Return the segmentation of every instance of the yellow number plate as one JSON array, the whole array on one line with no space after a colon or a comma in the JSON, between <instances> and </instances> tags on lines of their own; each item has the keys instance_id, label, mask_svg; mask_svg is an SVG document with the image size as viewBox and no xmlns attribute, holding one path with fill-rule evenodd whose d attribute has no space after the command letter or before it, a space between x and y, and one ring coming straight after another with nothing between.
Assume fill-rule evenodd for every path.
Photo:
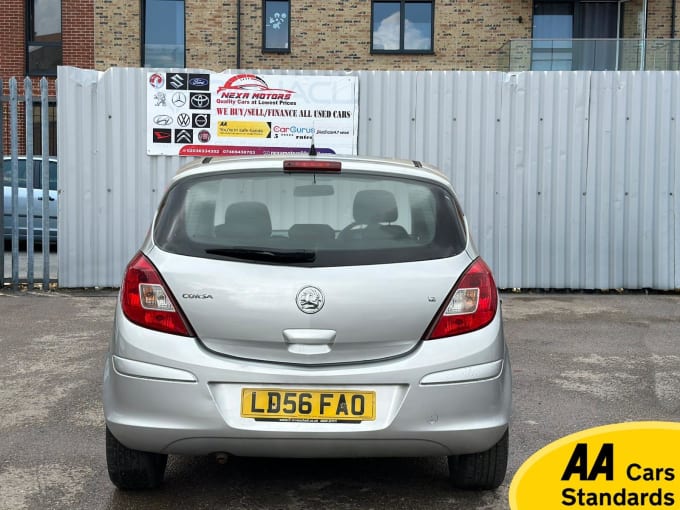
<instances>
[{"instance_id":1,"label":"yellow number plate","mask_svg":"<svg viewBox=\"0 0 680 510\"><path fill-rule=\"evenodd\" d=\"M304 390L261 388L242 388L241 413L242 417L268 421L285 421L327 423L356 423L375 420L375 392L369 391Z\"/></svg>"}]
</instances>

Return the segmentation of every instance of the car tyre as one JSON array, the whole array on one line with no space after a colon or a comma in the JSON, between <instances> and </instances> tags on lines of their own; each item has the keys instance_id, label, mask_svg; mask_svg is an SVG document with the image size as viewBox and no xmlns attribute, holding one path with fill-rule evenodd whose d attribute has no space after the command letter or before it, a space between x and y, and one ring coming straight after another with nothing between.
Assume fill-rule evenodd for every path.
<instances>
[{"instance_id":1,"label":"car tyre","mask_svg":"<svg viewBox=\"0 0 680 510\"><path fill-rule=\"evenodd\" d=\"M110 431L106 426L106 452L108 471L110 479L115 486L123 490L155 489L162 483L167 462L167 454L160 454L140 451L128 448L119 442Z\"/></svg>"},{"instance_id":2,"label":"car tyre","mask_svg":"<svg viewBox=\"0 0 680 510\"><path fill-rule=\"evenodd\" d=\"M489 490L498 488L504 480L506 474L509 446L509 435L507 429L502 438L488 450L479 453L448 456L449 474L451 483L454 488L468 490Z\"/></svg>"}]
</instances>

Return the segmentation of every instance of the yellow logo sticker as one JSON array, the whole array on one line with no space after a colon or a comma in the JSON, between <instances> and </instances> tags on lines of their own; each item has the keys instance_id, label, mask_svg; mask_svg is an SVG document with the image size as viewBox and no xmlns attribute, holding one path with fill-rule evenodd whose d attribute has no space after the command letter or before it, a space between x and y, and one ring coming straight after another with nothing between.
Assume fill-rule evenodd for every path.
<instances>
[{"instance_id":1,"label":"yellow logo sticker","mask_svg":"<svg viewBox=\"0 0 680 510\"><path fill-rule=\"evenodd\" d=\"M217 127L217 137L264 138L269 138L271 131L270 124L267 122L255 121L219 121Z\"/></svg>"},{"instance_id":2,"label":"yellow logo sticker","mask_svg":"<svg viewBox=\"0 0 680 510\"><path fill-rule=\"evenodd\" d=\"M589 429L567 436L548 445L531 456L520 468L512 480L509 496L510 508L514 510L555 510L588 508L637 509L680 508L680 423L670 422L630 422Z\"/></svg>"}]
</instances>

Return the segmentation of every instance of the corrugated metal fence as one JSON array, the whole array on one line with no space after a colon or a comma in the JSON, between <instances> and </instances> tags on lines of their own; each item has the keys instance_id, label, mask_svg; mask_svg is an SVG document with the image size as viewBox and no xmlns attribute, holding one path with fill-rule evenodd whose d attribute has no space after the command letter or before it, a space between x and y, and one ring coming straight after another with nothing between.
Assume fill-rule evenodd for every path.
<instances>
[{"instance_id":1,"label":"corrugated metal fence","mask_svg":"<svg viewBox=\"0 0 680 510\"><path fill-rule=\"evenodd\" d=\"M394 72L364 71L352 73L359 77L359 154L424 160L440 167L451 179L463 203L479 249L494 271L500 288L603 289L679 289L680 285L680 170L680 72ZM59 283L63 287L118 286L125 264L141 243L166 183L186 158L146 156L145 69L115 68L104 73L61 67L58 76L58 98L60 174ZM328 72L274 71L278 74L324 74Z\"/></svg>"},{"instance_id":2,"label":"corrugated metal fence","mask_svg":"<svg viewBox=\"0 0 680 510\"><path fill-rule=\"evenodd\" d=\"M33 98L33 81L28 77L23 80L24 93L20 95L17 78L10 78L8 84L9 96L2 95L3 83L0 79L0 165L3 175L3 194L0 198L0 209L4 212L0 222L0 230L3 234L3 242L0 248L0 260L2 267L0 274L0 289L8 282L15 290L23 283L30 291L37 282L44 290L50 287L50 229L42 227L44 218L49 227L50 201L55 199L49 195L49 152L44 150L42 155L34 155L34 102L38 105L40 112L40 134L39 147L49 147L49 124L48 119L49 103L55 99L48 95L48 81L43 77L39 83L40 97ZM3 151L5 136L9 136L10 154L6 157ZM9 133L4 133L5 111L9 119ZM19 155L20 140L26 151ZM11 248L6 258L5 244L9 244ZM24 126L20 126L19 118L23 116L25 122ZM40 246L42 252L36 252L36 243ZM24 243L24 250L20 251L20 241ZM12 267L7 275L6 266Z\"/></svg>"}]
</instances>

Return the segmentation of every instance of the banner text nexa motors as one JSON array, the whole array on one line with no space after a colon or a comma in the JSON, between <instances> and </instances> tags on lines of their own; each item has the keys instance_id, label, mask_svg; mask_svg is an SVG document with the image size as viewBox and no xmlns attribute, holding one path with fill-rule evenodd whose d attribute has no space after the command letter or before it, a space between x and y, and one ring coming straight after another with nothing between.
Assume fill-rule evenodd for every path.
<instances>
[{"instance_id":1,"label":"banner text nexa motors","mask_svg":"<svg viewBox=\"0 0 680 510\"><path fill-rule=\"evenodd\" d=\"M324 76L229 74L174 72L149 72L146 77L147 97L147 155L217 156L269 154L280 154L309 151L313 142L319 153L356 154L358 121L358 79L354 76Z\"/></svg>"}]
</instances>

